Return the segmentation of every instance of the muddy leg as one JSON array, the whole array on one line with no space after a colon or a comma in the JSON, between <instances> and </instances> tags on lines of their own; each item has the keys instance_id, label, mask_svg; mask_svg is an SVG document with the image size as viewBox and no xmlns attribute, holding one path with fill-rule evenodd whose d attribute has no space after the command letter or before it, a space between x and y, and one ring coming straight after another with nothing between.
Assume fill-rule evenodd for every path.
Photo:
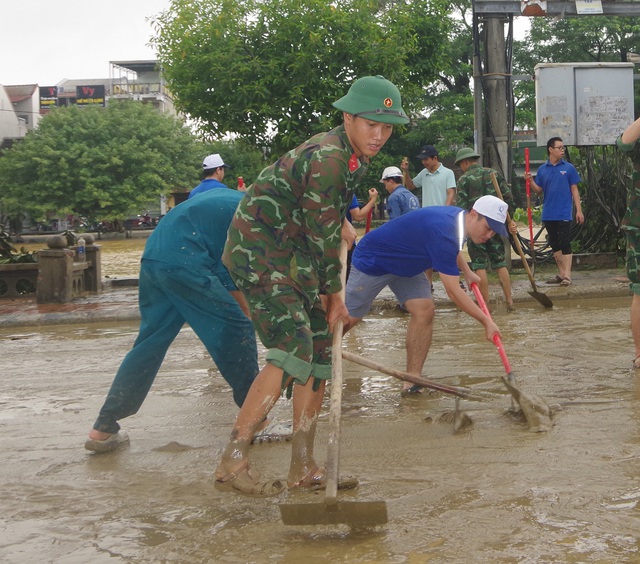
<instances>
[{"instance_id":1,"label":"muddy leg","mask_svg":"<svg viewBox=\"0 0 640 564\"><path fill-rule=\"evenodd\" d=\"M289 486L293 487L300 483L307 475L314 472L318 467L314 457L314 443L318 416L322 405L326 381L322 380L318 391L313 391L314 379L311 375L305 386L294 384L293 401L293 432L291 462L288 479Z\"/></svg>"}]
</instances>

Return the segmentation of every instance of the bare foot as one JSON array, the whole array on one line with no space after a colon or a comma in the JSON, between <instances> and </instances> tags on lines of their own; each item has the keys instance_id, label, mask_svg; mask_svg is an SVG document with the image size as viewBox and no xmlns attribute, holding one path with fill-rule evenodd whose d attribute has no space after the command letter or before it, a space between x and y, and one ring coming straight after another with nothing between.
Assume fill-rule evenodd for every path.
<instances>
[{"instance_id":1,"label":"bare foot","mask_svg":"<svg viewBox=\"0 0 640 564\"><path fill-rule=\"evenodd\" d=\"M312 471L307 473L302 479L295 481L289 481L288 484L289 488L295 488L317 490L321 490L326 488L326 468L322 467L317 467ZM351 477L344 477L339 478L337 486L339 490L344 490L353 489L358 486L358 482L357 478Z\"/></svg>"}]
</instances>

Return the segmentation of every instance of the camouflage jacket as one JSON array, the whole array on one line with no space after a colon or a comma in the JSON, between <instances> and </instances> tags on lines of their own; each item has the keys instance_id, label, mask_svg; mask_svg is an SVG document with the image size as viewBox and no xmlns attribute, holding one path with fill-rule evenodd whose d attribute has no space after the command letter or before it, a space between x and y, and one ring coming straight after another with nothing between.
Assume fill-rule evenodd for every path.
<instances>
[{"instance_id":1,"label":"camouflage jacket","mask_svg":"<svg viewBox=\"0 0 640 564\"><path fill-rule=\"evenodd\" d=\"M273 164L262 171L256 181L249 188L238 208L230 228L223 258L224 263L234 275L255 284L291 283L312 298L322 289L335 294L341 289L339 252L341 240L341 223L352 200L356 187L366 172L368 158L355 156L342 125L330 131L317 135L286 154Z\"/></svg>"},{"instance_id":2,"label":"camouflage jacket","mask_svg":"<svg viewBox=\"0 0 640 564\"><path fill-rule=\"evenodd\" d=\"M616 141L617 146L621 152L628 154L632 162L634 171L632 176L633 182L632 186L627 189L627 205L626 212L621 223L623 228L628 231L640 229L640 143L636 142L628 144L622 143L620 135Z\"/></svg>"},{"instance_id":3,"label":"camouflage jacket","mask_svg":"<svg viewBox=\"0 0 640 564\"><path fill-rule=\"evenodd\" d=\"M515 206L511 191L504 178L499 172L489 168L483 167L478 164L473 164L467 170L459 179L457 185L457 194L456 205L468 211L472 209L473 205L477 199L485 195L492 195L497 196L490 174L494 171L503 199L508 204L511 214L515 210Z\"/></svg>"}]
</instances>

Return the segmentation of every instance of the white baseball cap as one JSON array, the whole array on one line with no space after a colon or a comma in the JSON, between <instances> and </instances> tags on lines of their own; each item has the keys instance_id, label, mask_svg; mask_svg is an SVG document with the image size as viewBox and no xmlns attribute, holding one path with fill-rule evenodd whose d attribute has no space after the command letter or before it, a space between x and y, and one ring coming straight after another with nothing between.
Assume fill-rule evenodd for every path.
<instances>
[{"instance_id":1,"label":"white baseball cap","mask_svg":"<svg viewBox=\"0 0 640 564\"><path fill-rule=\"evenodd\" d=\"M229 165L226 165L219 154L212 154L205 157L202 166L203 170L213 169L221 167L230 168Z\"/></svg>"},{"instance_id":2,"label":"white baseball cap","mask_svg":"<svg viewBox=\"0 0 640 564\"><path fill-rule=\"evenodd\" d=\"M402 172L398 167L392 166L393 167L388 167L384 169L380 182L382 182L386 179L393 177L403 177L403 173Z\"/></svg>"},{"instance_id":3,"label":"white baseball cap","mask_svg":"<svg viewBox=\"0 0 640 564\"><path fill-rule=\"evenodd\" d=\"M486 195L479 198L473 205L473 209L486 218L488 224L491 229L498 234L504 236L508 235L505 223L507 218L508 208L507 204L503 200L491 195Z\"/></svg>"}]
</instances>

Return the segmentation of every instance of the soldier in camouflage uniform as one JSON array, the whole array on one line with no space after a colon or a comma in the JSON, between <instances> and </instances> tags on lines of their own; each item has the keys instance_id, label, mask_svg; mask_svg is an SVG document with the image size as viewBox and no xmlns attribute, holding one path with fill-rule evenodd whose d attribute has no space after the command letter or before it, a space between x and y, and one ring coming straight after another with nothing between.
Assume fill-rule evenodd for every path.
<instances>
[{"instance_id":1,"label":"soldier in camouflage uniform","mask_svg":"<svg viewBox=\"0 0 640 564\"><path fill-rule=\"evenodd\" d=\"M341 296L339 251L343 221L358 184L364 176L370 158L376 155L391 135L394 125L410 121L402 109L400 93L392 83L379 75L356 80L347 94L332 105L343 112L343 124L329 132L317 135L285 155L261 173L239 206L229 232L223 260L237 286L247 297L258 336L267 349L266 364L256 379L243 405L216 473L216 486L254 495L276 495L286 486L280 481L263 481L249 468L248 449L256 428L269 412L284 389L293 389L293 436L291 464L288 477L288 487L323 487L325 480L324 469L314 461L313 448L317 418L321 407L326 380L331 376L331 331L336 321L349 322L348 312ZM326 311L320 299L320 291L326 292ZM355 230L350 229L350 243L355 239Z\"/></svg>"},{"instance_id":2,"label":"soldier in camouflage uniform","mask_svg":"<svg viewBox=\"0 0 640 564\"><path fill-rule=\"evenodd\" d=\"M629 154L634 168L632 187L627 192L627 211L621 223L627 239L626 262L626 270L630 283L630 287L633 294L630 313L632 333L635 347L635 355L633 365L634 369L640 369L640 146L637 142L640 137L640 117L626 129L616 141L617 146L621 151Z\"/></svg>"},{"instance_id":3,"label":"soldier in camouflage uniform","mask_svg":"<svg viewBox=\"0 0 640 564\"><path fill-rule=\"evenodd\" d=\"M500 173L489 168L483 167L478 163L480 156L471 148L462 148L457 152L455 163L459 165L463 172L457 183L457 198L456 205L468 211L472 208L477 199L485 195L497 196L490 174L494 171L503 198L512 211L515 207L511 191ZM472 241L468 241L468 249L471 260L471 269L477 273L481 280L479 287L486 303L489 303L487 269L491 267L497 273L505 298L508 312L515 311L511 290L510 277L506 265L504 240L498 235L496 235L484 244L477 244ZM516 234L516 226L513 222L510 227L512 233Z\"/></svg>"}]
</instances>

